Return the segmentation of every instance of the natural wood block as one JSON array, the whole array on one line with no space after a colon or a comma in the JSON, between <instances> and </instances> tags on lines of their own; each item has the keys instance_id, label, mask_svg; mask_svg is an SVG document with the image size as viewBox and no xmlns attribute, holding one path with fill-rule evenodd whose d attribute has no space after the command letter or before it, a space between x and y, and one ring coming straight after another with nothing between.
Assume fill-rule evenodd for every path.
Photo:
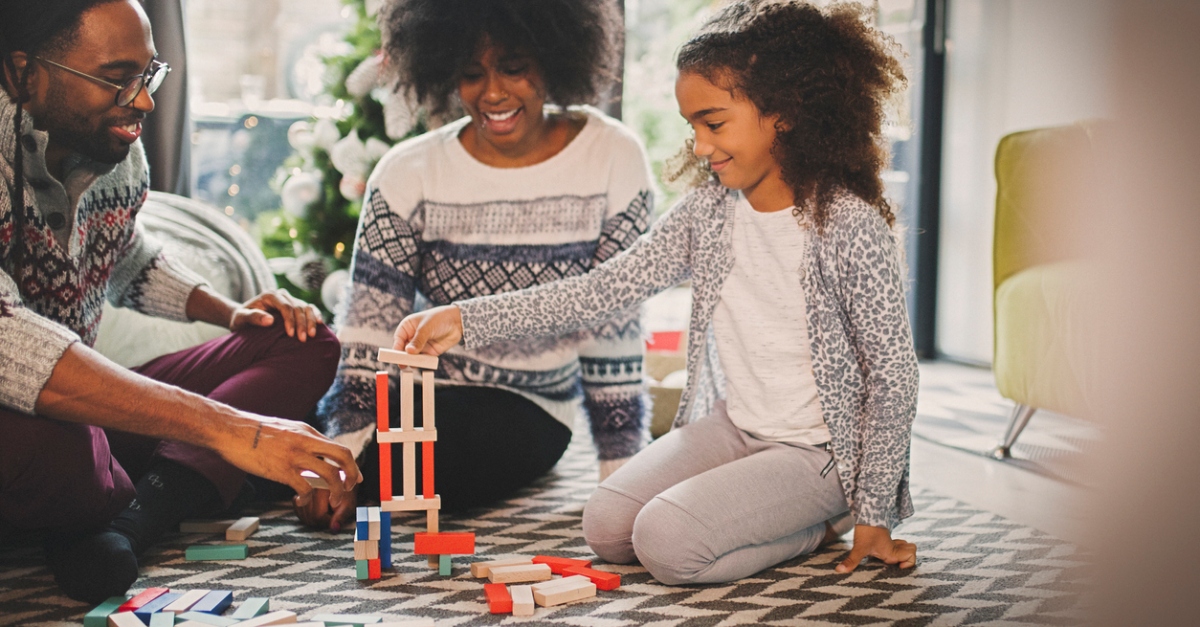
<instances>
[{"instance_id":1,"label":"natural wood block","mask_svg":"<svg viewBox=\"0 0 1200 627\"><path fill-rule=\"evenodd\" d=\"M229 617L225 617L207 613L193 611L189 611L177 615L176 620L179 625L189 624L195 627L202 625L209 627L229 627L240 622L240 619Z\"/></svg>"},{"instance_id":2,"label":"natural wood block","mask_svg":"<svg viewBox=\"0 0 1200 627\"><path fill-rule=\"evenodd\" d=\"M112 614L107 617L107 623L108 627L146 627L146 624L141 621L133 612L121 612Z\"/></svg>"},{"instance_id":3,"label":"natural wood block","mask_svg":"<svg viewBox=\"0 0 1200 627\"><path fill-rule=\"evenodd\" d=\"M471 576L477 578L488 577L490 568L497 567L520 565L533 563L532 558L526 557L515 557L488 561L475 562L471 564Z\"/></svg>"},{"instance_id":4,"label":"natural wood block","mask_svg":"<svg viewBox=\"0 0 1200 627\"><path fill-rule=\"evenodd\" d=\"M170 589L163 587L153 587L147 589L131 598L119 605L114 613L129 612L140 608L144 605L164 594L168 593Z\"/></svg>"},{"instance_id":5,"label":"natural wood block","mask_svg":"<svg viewBox=\"0 0 1200 627\"><path fill-rule=\"evenodd\" d=\"M384 511L394 512L399 511L412 511L435 510L440 509L440 496L435 495L434 498L430 499L419 496L409 499L399 496L394 496L393 499L385 503L381 503L381 509Z\"/></svg>"},{"instance_id":6,"label":"natural wood block","mask_svg":"<svg viewBox=\"0 0 1200 627\"><path fill-rule=\"evenodd\" d=\"M475 533L414 533L414 553L420 555L458 555L475 554Z\"/></svg>"},{"instance_id":7,"label":"natural wood block","mask_svg":"<svg viewBox=\"0 0 1200 627\"><path fill-rule=\"evenodd\" d=\"M162 612L180 613L188 611L194 605L210 592L209 590L194 590L186 592L180 597L170 604L163 608Z\"/></svg>"},{"instance_id":8,"label":"natural wood block","mask_svg":"<svg viewBox=\"0 0 1200 627\"><path fill-rule=\"evenodd\" d=\"M224 533L228 527L234 524L237 520L189 520L180 523L180 533Z\"/></svg>"},{"instance_id":9,"label":"natural wood block","mask_svg":"<svg viewBox=\"0 0 1200 627\"><path fill-rule=\"evenodd\" d=\"M186 548L185 557L187 561L239 560L248 558L248 546L244 544L226 544L224 545L193 545Z\"/></svg>"},{"instance_id":10,"label":"natural wood block","mask_svg":"<svg viewBox=\"0 0 1200 627\"><path fill-rule=\"evenodd\" d=\"M490 613L495 614L506 614L513 612L513 599L508 590L507 586L501 583L490 583L484 585L484 590Z\"/></svg>"},{"instance_id":11,"label":"natural wood block","mask_svg":"<svg viewBox=\"0 0 1200 627\"><path fill-rule=\"evenodd\" d=\"M257 517L243 517L236 522L226 530L226 540L232 542L243 542L259 528L261 520Z\"/></svg>"},{"instance_id":12,"label":"natural wood block","mask_svg":"<svg viewBox=\"0 0 1200 627\"><path fill-rule=\"evenodd\" d=\"M427 519L427 533L439 533L439 513L438 509L431 509L426 511ZM430 555L428 558L428 566L431 568L439 568L438 558L434 555Z\"/></svg>"},{"instance_id":13,"label":"natural wood block","mask_svg":"<svg viewBox=\"0 0 1200 627\"><path fill-rule=\"evenodd\" d=\"M378 352L378 361L397 365L403 367L409 367L426 370L436 370L438 363L438 357L427 355L412 355L402 351L397 351L392 349L380 348Z\"/></svg>"},{"instance_id":14,"label":"natural wood block","mask_svg":"<svg viewBox=\"0 0 1200 627\"><path fill-rule=\"evenodd\" d=\"M246 621L236 623L237 627L264 627L274 625L297 623L297 615L293 612L284 610L280 610L259 616Z\"/></svg>"},{"instance_id":15,"label":"natural wood block","mask_svg":"<svg viewBox=\"0 0 1200 627\"><path fill-rule=\"evenodd\" d=\"M381 537L381 523L380 519L381 511L379 507L368 507L367 515L368 527L368 534L366 539L378 541Z\"/></svg>"},{"instance_id":16,"label":"natural wood block","mask_svg":"<svg viewBox=\"0 0 1200 627\"><path fill-rule=\"evenodd\" d=\"M601 571L586 567L569 567L564 569L562 573L564 576L579 575L587 577L596 585L598 589L607 591L617 589L620 585L621 578L619 574Z\"/></svg>"},{"instance_id":17,"label":"natural wood block","mask_svg":"<svg viewBox=\"0 0 1200 627\"><path fill-rule=\"evenodd\" d=\"M535 601L531 586L527 585L514 585L510 590L512 601L512 614L515 616L532 616L535 611Z\"/></svg>"},{"instance_id":18,"label":"natural wood block","mask_svg":"<svg viewBox=\"0 0 1200 627\"><path fill-rule=\"evenodd\" d=\"M561 575L564 568L573 567L590 567L592 563L591 560L567 558L551 556L537 555L532 560L533 563L543 563L549 565L553 573Z\"/></svg>"},{"instance_id":19,"label":"natural wood block","mask_svg":"<svg viewBox=\"0 0 1200 627\"><path fill-rule=\"evenodd\" d=\"M489 580L493 583L517 583L545 581L551 579L552 574L549 566L544 564L529 564L493 568L489 569Z\"/></svg>"},{"instance_id":20,"label":"natural wood block","mask_svg":"<svg viewBox=\"0 0 1200 627\"><path fill-rule=\"evenodd\" d=\"M540 589L534 586L533 591L534 600L537 604L548 607L596 596L596 585L585 577L569 577L558 581L555 585Z\"/></svg>"},{"instance_id":21,"label":"natural wood block","mask_svg":"<svg viewBox=\"0 0 1200 627\"><path fill-rule=\"evenodd\" d=\"M356 540L354 543L354 556L356 560L380 559L380 552L379 550L380 544L378 540Z\"/></svg>"},{"instance_id":22,"label":"natural wood block","mask_svg":"<svg viewBox=\"0 0 1200 627\"><path fill-rule=\"evenodd\" d=\"M531 587L534 592L542 591L546 591L559 586L573 586L577 583L588 579L582 576L569 576L533 584Z\"/></svg>"},{"instance_id":23,"label":"natural wood block","mask_svg":"<svg viewBox=\"0 0 1200 627\"><path fill-rule=\"evenodd\" d=\"M435 429L435 397L434 370L426 370L421 373L422 377L423 413L423 427L431 431Z\"/></svg>"},{"instance_id":24,"label":"natural wood block","mask_svg":"<svg viewBox=\"0 0 1200 627\"><path fill-rule=\"evenodd\" d=\"M415 426L414 419L414 372L409 369L401 370L400 396L401 410L401 430L404 431L412 430Z\"/></svg>"},{"instance_id":25,"label":"natural wood block","mask_svg":"<svg viewBox=\"0 0 1200 627\"><path fill-rule=\"evenodd\" d=\"M428 430L423 427L416 427L412 429L404 431L377 431L377 442L388 444L415 442L433 442L437 441L437 434L436 430Z\"/></svg>"}]
</instances>

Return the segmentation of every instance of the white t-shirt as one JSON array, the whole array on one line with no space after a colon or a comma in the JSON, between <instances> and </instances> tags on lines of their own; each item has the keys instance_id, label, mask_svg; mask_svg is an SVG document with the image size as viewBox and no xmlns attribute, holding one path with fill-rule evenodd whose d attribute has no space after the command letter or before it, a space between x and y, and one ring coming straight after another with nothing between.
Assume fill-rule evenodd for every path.
<instances>
[{"instance_id":1,"label":"white t-shirt","mask_svg":"<svg viewBox=\"0 0 1200 627\"><path fill-rule=\"evenodd\" d=\"M762 440L817 445L831 440L823 417L813 372L802 279L804 252L810 236L788 209L769 213L756 212L742 196L736 206L732 241L733 267L723 286L712 319L721 366L727 380L727 411L735 426Z\"/></svg>"}]
</instances>

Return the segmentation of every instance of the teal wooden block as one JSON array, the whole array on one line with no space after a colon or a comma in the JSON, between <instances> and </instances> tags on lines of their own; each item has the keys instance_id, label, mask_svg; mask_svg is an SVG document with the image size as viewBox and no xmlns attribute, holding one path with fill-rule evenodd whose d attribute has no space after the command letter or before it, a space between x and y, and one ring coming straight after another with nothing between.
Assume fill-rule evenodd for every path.
<instances>
[{"instance_id":1,"label":"teal wooden block","mask_svg":"<svg viewBox=\"0 0 1200 627\"><path fill-rule=\"evenodd\" d=\"M439 576L452 576L452 566L451 555L445 554L439 556Z\"/></svg>"},{"instance_id":2,"label":"teal wooden block","mask_svg":"<svg viewBox=\"0 0 1200 627\"><path fill-rule=\"evenodd\" d=\"M237 609L231 616L231 618L240 619L247 619L256 617L270 612L269 604L270 598L265 598L253 597L247 599L239 605Z\"/></svg>"},{"instance_id":3,"label":"teal wooden block","mask_svg":"<svg viewBox=\"0 0 1200 627\"><path fill-rule=\"evenodd\" d=\"M369 560L356 560L356 578L359 580L369 580Z\"/></svg>"},{"instance_id":4,"label":"teal wooden block","mask_svg":"<svg viewBox=\"0 0 1200 627\"><path fill-rule=\"evenodd\" d=\"M191 561L234 560L246 559L248 555L248 546L244 544L222 544L220 545L194 545L187 547L185 554L186 560Z\"/></svg>"},{"instance_id":5,"label":"teal wooden block","mask_svg":"<svg viewBox=\"0 0 1200 627\"><path fill-rule=\"evenodd\" d=\"M366 615L320 614L309 618L310 621L325 623L326 627L341 626L364 627L364 626L382 622L382 618L377 616Z\"/></svg>"},{"instance_id":6,"label":"teal wooden block","mask_svg":"<svg viewBox=\"0 0 1200 627\"><path fill-rule=\"evenodd\" d=\"M173 627L175 623L175 613L171 612L160 612L151 615L150 622L148 627Z\"/></svg>"},{"instance_id":7,"label":"teal wooden block","mask_svg":"<svg viewBox=\"0 0 1200 627\"><path fill-rule=\"evenodd\" d=\"M188 611L177 615L177 620L184 622L191 621L211 625L215 627L229 627L242 621L239 619L200 612L192 612Z\"/></svg>"},{"instance_id":8,"label":"teal wooden block","mask_svg":"<svg viewBox=\"0 0 1200 627\"><path fill-rule=\"evenodd\" d=\"M107 627L107 617L116 612L119 607L131 597L111 597L89 612L84 616L84 627Z\"/></svg>"}]
</instances>

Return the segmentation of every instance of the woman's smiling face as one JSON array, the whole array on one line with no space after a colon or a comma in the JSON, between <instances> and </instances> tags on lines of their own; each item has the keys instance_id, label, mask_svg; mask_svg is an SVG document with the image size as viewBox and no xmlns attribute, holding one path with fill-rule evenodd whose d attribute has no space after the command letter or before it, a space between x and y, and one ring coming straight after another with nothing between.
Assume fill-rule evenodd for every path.
<instances>
[{"instance_id":1,"label":"woman's smiling face","mask_svg":"<svg viewBox=\"0 0 1200 627\"><path fill-rule=\"evenodd\" d=\"M532 57L504 51L484 40L476 58L461 71L458 84L458 94L464 107L471 117L479 149L494 151L511 158L534 151L545 135L546 119L544 113L546 90L541 73Z\"/></svg>"}]
</instances>

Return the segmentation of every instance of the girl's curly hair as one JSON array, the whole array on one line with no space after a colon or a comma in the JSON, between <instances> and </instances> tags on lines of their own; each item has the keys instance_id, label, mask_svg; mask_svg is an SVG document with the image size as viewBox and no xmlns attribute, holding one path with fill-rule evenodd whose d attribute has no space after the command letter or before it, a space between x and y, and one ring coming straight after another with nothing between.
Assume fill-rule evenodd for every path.
<instances>
[{"instance_id":1,"label":"girl's curly hair","mask_svg":"<svg viewBox=\"0 0 1200 627\"><path fill-rule=\"evenodd\" d=\"M751 100L764 116L777 115L776 139L772 152L781 165L783 179L796 193L796 214L823 228L829 203L839 186L848 190L876 208L891 227L896 218L885 196L880 174L889 156L882 132L886 106L908 85L899 58L901 52L894 39L869 25L874 13L860 4L838 3L821 9L800 0L744 0L725 7L705 23L700 32L680 48L677 70L696 74ZM690 147L675 160L673 178L696 180L708 166L691 154Z\"/></svg>"},{"instance_id":2,"label":"girl's curly hair","mask_svg":"<svg viewBox=\"0 0 1200 627\"><path fill-rule=\"evenodd\" d=\"M545 82L549 100L561 106L594 102L602 89L615 79L621 31L619 16L613 0L391 0L379 14L387 59L398 79L398 89L407 89L436 116L449 112L461 72L472 60L485 39L507 52L528 54L533 57Z\"/></svg>"}]
</instances>

